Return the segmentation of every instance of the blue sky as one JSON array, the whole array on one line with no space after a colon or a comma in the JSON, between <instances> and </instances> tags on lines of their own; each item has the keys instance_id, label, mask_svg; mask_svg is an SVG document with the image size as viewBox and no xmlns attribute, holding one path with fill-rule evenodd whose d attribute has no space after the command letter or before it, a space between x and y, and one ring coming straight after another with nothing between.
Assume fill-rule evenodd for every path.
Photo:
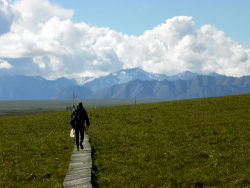
<instances>
[{"instance_id":1,"label":"blue sky","mask_svg":"<svg viewBox=\"0 0 250 188\"><path fill-rule=\"evenodd\" d=\"M164 74L170 76L187 70L198 73L209 73L214 72L225 75L238 77L250 74L250 0L244 0L159 0L54 0L0 0L0 75L12 75L23 74L29 76L41 76L47 79L55 79L61 77L73 78L84 77L99 77L123 69L138 67L146 71Z\"/></svg>"},{"instance_id":2,"label":"blue sky","mask_svg":"<svg viewBox=\"0 0 250 188\"><path fill-rule=\"evenodd\" d=\"M79 22L83 22L100 27L108 27L118 32L121 32L125 34L138 36L143 34L144 31L152 29L158 25L165 22L166 20L175 16L192 16L196 26L198 28L205 24L209 24L215 26L216 28L225 32L226 36L236 41L240 44L250 44L250 0L175 0L177 1L169 0L91 0L74 0L70 1L66 0L51 0L51 2L66 8L74 10L73 22L77 23Z\"/></svg>"}]
</instances>

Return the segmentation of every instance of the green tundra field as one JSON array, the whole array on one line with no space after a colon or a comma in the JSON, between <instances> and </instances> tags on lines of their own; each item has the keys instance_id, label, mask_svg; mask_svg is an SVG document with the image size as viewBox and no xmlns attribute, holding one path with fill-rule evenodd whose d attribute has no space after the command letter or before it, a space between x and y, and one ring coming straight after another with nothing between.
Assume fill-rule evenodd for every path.
<instances>
[{"instance_id":1,"label":"green tundra field","mask_svg":"<svg viewBox=\"0 0 250 188\"><path fill-rule=\"evenodd\" d=\"M112 106L100 108L87 108L91 123L89 131L90 141L92 146L93 168L92 182L95 187L221 187L250 187L250 94L180 101L154 102L145 104ZM70 156L73 149L74 139L69 138L70 127L69 123L70 111L62 112L41 112L33 114L23 115L13 114L0 117L1 144L0 153L0 187L61 187L68 168Z\"/></svg>"}]
</instances>

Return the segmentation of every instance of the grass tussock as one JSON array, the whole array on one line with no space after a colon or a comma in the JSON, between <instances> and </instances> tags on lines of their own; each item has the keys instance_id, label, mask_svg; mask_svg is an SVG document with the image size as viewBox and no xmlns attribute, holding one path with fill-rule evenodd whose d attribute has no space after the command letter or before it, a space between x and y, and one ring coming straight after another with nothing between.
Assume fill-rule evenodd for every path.
<instances>
[{"instance_id":1,"label":"grass tussock","mask_svg":"<svg viewBox=\"0 0 250 188\"><path fill-rule=\"evenodd\" d=\"M68 112L61 113L60 111L56 113L34 114L30 115L12 116L0 117L0 130L1 134L0 141L1 145L0 150L0 187L47 187L61 187L68 168L69 161L72 150L73 150L74 140L69 138L70 127L69 124L69 119L70 113Z\"/></svg>"},{"instance_id":2,"label":"grass tussock","mask_svg":"<svg viewBox=\"0 0 250 188\"><path fill-rule=\"evenodd\" d=\"M95 187L245 187L250 186L250 117L249 113L250 105L250 95L233 96L179 101L147 104L113 107L90 110L91 116L91 125L90 132L91 144L94 150L93 157L93 163L94 167L93 176L93 182Z\"/></svg>"}]
</instances>

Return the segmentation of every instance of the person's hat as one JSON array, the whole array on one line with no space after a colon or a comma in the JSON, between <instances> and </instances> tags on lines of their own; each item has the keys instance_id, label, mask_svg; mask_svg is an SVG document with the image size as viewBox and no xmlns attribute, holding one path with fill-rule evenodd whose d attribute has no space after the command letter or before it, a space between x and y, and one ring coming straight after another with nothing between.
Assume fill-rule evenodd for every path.
<instances>
[{"instance_id":1,"label":"person's hat","mask_svg":"<svg viewBox=\"0 0 250 188\"><path fill-rule=\"evenodd\" d=\"M77 106L77 108L83 108L82 102L79 102Z\"/></svg>"}]
</instances>

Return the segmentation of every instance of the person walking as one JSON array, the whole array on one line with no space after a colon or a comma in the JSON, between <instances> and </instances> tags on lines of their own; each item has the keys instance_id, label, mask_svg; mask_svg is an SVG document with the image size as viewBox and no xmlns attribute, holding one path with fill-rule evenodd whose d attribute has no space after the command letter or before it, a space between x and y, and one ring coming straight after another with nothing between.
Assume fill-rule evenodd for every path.
<instances>
[{"instance_id":1,"label":"person walking","mask_svg":"<svg viewBox=\"0 0 250 188\"><path fill-rule=\"evenodd\" d=\"M82 104L82 102L80 102L79 104L78 102L77 108L73 111L71 115L71 119L70 124L71 124L71 128L75 130L76 145L77 149L75 150L79 151L79 144L82 150L83 149L84 149L83 145L82 145L84 138L85 122L87 126L87 131L88 129L90 124L87 112L84 108ZM80 134L80 143L79 140L79 132Z\"/></svg>"}]
</instances>

